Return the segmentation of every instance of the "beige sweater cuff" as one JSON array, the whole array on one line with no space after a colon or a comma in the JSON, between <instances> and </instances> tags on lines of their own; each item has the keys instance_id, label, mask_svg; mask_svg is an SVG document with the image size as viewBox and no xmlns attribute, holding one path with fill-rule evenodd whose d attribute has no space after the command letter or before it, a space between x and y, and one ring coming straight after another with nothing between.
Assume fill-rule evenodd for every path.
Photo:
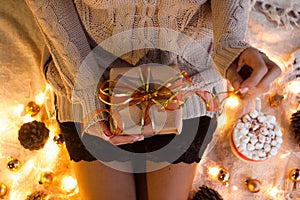
<instances>
[{"instance_id":1,"label":"beige sweater cuff","mask_svg":"<svg viewBox=\"0 0 300 200\"><path fill-rule=\"evenodd\" d=\"M226 42L219 43L216 47L213 54L212 59L213 57L213 64L216 70L224 77L226 77L226 74L227 70L229 67L233 62L245 49L250 47L251 46L247 43L242 41L224 41Z\"/></svg>"}]
</instances>

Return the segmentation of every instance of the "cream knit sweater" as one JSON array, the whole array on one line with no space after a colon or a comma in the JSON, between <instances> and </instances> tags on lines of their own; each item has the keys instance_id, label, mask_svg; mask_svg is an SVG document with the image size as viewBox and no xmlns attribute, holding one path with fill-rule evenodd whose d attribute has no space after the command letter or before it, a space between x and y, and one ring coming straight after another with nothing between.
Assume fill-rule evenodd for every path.
<instances>
[{"instance_id":1,"label":"cream knit sweater","mask_svg":"<svg viewBox=\"0 0 300 200\"><path fill-rule=\"evenodd\" d=\"M98 65L91 65L84 61L91 51L98 44L104 44L105 54L109 52L116 57L121 57L133 66L142 58L146 58L153 54L147 50L137 50L132 41L136 39L134 33L141 30L144 36L142 43L147 48L156 48L161 47L161 42L168 43L160 49L164 52L154 62L165 64L177 64L181 69L185 69L189 74L194 84L192 88L220 91L224 90L224 83L219 75L224 76L227 68L240 53L249 46L244 40L247 25L249 6L249 0L160 0L74 0L27 0L27 3L36 19L55 62L48 64L47 78L54 88L57 96L57 101L59 120L63 122L68 121L81 121L89 113L99 106L97 98L97 85L102 72ZM189 99L183 109L183 117L188 118L205 115L205 104L196 96ZM176 35L176 40L172 39L172 33L179 33L193 40L193 42L202 47L201 52L191 46L178 39L181 35ZM178 52L170 50L175 42L179 49L185 48L185 51ZM125 35L125 40L106 40L119 35ZM103 68L110 63L104 59L100 64ZM122 48L119 54L113 51ZM215 73L214 68L220 73Z\"/></svg>"}]
</instances>

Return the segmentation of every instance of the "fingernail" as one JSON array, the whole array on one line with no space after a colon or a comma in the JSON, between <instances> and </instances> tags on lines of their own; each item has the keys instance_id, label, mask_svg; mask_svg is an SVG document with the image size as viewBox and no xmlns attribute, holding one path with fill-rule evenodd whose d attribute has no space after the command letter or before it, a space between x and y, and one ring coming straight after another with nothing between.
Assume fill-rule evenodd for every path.
<instances>
[{"instance_id":1,"label":"fingernail","mask_svg":"<svg viewBox=\"0 0 300 200\"><path fill-rule=\"evenodd\" d=\"M243 87L245 88L241 88L239 89L240 93L245 93L250 89L247 87Z\"/></svg>"}]
</instances>

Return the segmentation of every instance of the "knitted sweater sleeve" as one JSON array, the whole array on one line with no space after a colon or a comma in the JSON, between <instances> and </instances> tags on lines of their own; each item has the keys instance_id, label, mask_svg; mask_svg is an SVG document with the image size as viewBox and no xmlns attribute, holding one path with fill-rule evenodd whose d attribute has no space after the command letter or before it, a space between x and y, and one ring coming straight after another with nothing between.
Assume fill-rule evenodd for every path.
<instances>
[{"instance_id":1,"label":"knitted sweater sleeve","mask_svg":"<svg viewBox=\"0 0 300 200\"><path fill-rule=\"evenodd\" d=\"M250 2L249 0L211 0L212 18L214 34L214 51L212 56L213 60L214 66L219 73L224 77L228 68L233 61L240 55L240 53L251 46L245 42L245 35L248 23L248 21Z\"/></svg>"},{"instance_id":2,"label":"knitted sweater sleeve","mask_svg":"<svg viewBox=\"0 0 300 200\"><path fill-rule=\"evenodd\" d=\"M54 60L55 68L49 72L50 74L50 82L53 82L55 87L54 90L57 94L65 96L70 103L81 105L80 114L74 114L73 112L74 121L81 121L86 115L94 110L97 103L96 95L97 91L97 85L99 81L99 76L101 76L101 70L97 64L95 63L85 62L85 58L90 55L91 50L74 5L72 0L25 0L31 10L38 24ZM63 121L66 119L60 119Z\"/></svg>"}]
</instances>

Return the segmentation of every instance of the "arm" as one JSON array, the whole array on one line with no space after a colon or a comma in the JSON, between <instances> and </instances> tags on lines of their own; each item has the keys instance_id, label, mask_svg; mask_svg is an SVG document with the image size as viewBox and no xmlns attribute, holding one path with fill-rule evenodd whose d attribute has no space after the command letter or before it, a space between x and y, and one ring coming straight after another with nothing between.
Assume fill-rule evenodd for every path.
<instances>
[{"instance_id":1,"label":"arm","mask_svg":"<svg viewBox=\"0 0 300 200\"><path fill-rule=\"evenodd\" d=\"M219 73L229 80L234 89L241 89L241 92L247 92L250 88L252 93L259 93L266 92L269 88L271 82L278 77L281 71L279 67L266 56L245 42L245 34L248 26L249 0L211 0L212 14L213 18L214 40L214 46L213 61L216 68ZM249 77L244 80L238 73L244 65L250 66L253 70Z\"/></svg>"},{"instance_id":2,"label":"arm","mask_svg":"<svg viewBox=\"0 0 300 200\"><path fill-rule=\"evenodd\" d=\"M212 16L213 27L214 37L214 44L213 61L216 68L219 73L224 77L226 77L226 73L229 67L233 61L247 48L251 46L245 42L245 35L248 23L249 0L211 0Z\"/></svg>"}]
</instances>

